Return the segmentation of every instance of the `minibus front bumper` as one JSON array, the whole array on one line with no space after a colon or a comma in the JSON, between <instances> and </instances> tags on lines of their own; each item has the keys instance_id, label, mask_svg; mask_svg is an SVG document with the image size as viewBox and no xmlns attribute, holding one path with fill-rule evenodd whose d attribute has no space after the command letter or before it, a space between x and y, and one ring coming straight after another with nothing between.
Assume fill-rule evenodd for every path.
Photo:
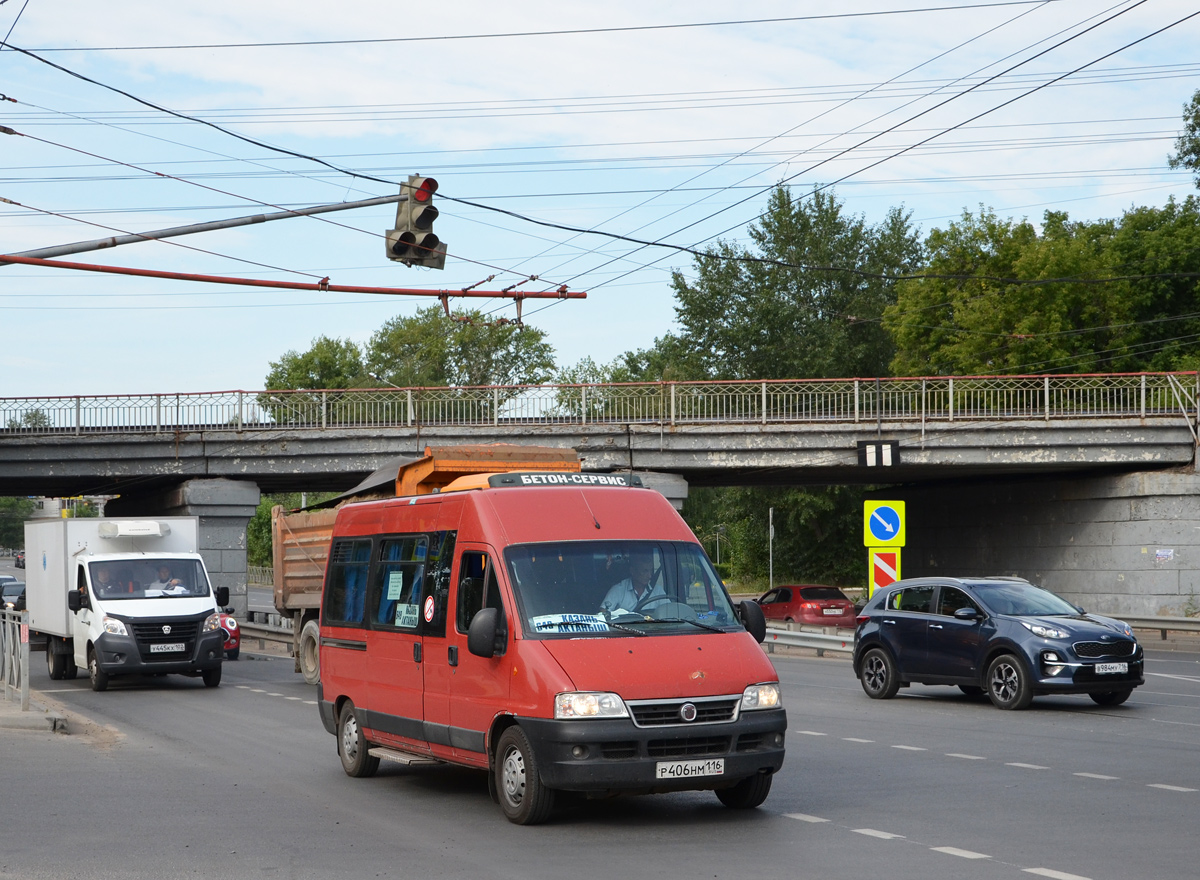
<instances>
[{"instance_id":1,"label":"minibus front bumper","mask_svg":"<svg viewBox=\"0 0 1200 880\"><path fill-rule=\"evenodd\" d=\"M723 723L697 723L650 727L637 727L630 718L557 720L522 717L517 719L537 757L542 781L548 788L586 792L620 791L645 793L723 788L760 773L774 773L783 764L787 714L782 708L742 712L736 720Z\"/></svg>"}]
</instances>

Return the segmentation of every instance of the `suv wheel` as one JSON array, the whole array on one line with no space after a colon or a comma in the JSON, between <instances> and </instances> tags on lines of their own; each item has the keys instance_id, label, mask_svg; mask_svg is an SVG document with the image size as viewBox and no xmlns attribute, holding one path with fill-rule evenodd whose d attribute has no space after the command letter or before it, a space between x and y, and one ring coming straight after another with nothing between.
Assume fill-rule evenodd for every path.
<instances>
[{"instance_id":1,"label":"suv wheel","mask_svg":"<svg viewBox=\"0 0 1200 880\"><path fill-rule=\"evenodd\" d=\"M1023 663L1013 654L1003 654L993 660L989 666L986 677L988 696L996 707L1005 710L1018 710L1027 708L1032 703L1033 693L1029 676Z\"/></svg>"},{"instance_id":2,"label":"suv wheel","mask_svg":"<svg viewBox=\"0 0 1200 880\"><path fill-rule=\"evenodd\" d=\"M860 670L860 681L865 693L873 699L889 699L895 696L900 684L894 662L888 653L880 648L872 648L864 656Z\"/></svg>"}]
</instances>

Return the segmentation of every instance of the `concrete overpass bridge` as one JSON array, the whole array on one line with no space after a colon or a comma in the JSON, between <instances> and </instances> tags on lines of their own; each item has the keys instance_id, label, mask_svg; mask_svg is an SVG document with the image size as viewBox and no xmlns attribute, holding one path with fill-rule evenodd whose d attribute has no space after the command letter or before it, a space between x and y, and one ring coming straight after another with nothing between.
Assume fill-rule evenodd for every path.
<instances>
[{"instance_id":1,"label":"concrete overpass bridge","mask_svg":"<svg viewBox=\"0 0 1200 880\"><path fill-rule=\"evenodd\" d=\"M507 442L571 447L582 455L585 471L633 470L661 475L647 479L679 503L690 485L893 484L943 497L958 487L995 484L1049 486L1173 468L1185 482L1194 476L1200 382L1196 373L1069 376L940 377L871 379L279 391L248 391L0 399L0 495L120 494L108 509L114 514L186 513L202 516L214 570L236 596L245 579L245 524L262 492L345 490L398 456L418 455L426 445ZM930 519L927 535L936 549L939 524ZM910 534L923 534L920 521L910 524Z\"/></svg>"}]
</instances>

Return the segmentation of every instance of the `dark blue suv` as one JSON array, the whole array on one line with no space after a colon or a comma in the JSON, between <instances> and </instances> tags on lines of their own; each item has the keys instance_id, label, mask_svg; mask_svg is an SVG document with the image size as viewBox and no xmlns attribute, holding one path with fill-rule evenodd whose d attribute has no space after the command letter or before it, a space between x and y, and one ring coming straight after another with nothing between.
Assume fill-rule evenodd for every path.
<instances>
[{"instance_id":1,"label":"dark blue suv","mask_svg":"<svg viewBox=\"0 0 1200 880\"><path fill-rule=\"evenodd\" d=\"M956 685L967 695L986 695L1000 709L1026 709L1036 694L1087 693L1096 704L1110 706L1125 702L1135 687L1143 684L1144 655L1129 626L1121 621L1090 614L1054 594L1019 578L919 578L899 581L878 591L857 616L854 670L866 694L874 699L889 699L910 683Z\"/></svg>"}]
</instances>

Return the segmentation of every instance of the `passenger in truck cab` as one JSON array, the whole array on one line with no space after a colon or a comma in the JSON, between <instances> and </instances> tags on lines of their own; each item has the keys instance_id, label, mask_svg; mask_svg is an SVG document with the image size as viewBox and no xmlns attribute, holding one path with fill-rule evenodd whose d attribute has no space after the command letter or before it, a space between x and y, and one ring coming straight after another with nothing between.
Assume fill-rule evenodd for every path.
<instances>
[{"instance_id":1,"label":"passenger in truck cab","mask_svg":"<svg viewBox=\"0 0 1200 880\"><path fill-rule=\"evenodd\" d=\"M630 612L643 612L656 605L669 601L661 583L651 583L655 573L654 558L649 552L636 552L631 555L629 563L629 576L615 584L610 588L601 605L601 611L615 612L619 609Z\"/></svg>"}]
</instances>

